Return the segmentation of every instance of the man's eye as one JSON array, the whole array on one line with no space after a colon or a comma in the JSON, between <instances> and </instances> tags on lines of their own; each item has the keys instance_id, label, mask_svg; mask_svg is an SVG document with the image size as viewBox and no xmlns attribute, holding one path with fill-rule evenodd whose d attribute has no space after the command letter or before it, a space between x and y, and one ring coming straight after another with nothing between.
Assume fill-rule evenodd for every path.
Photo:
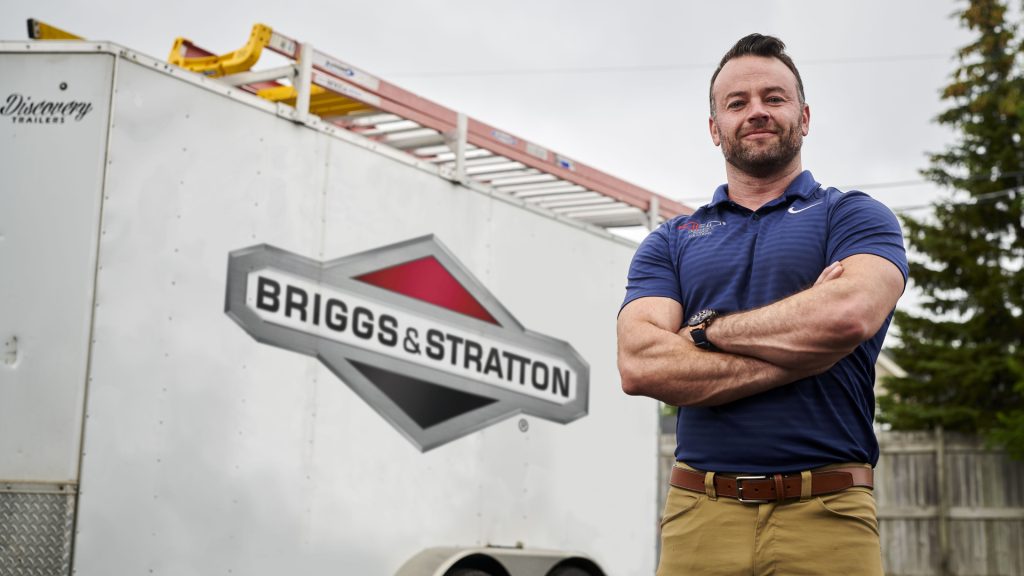
<instances>
[{"instance_id":1,"label":"man's eye","mask_svg":"<svg viewBox=\"0 0 1024 576\"><path fill-rule=\"evenodd\" d=\"M766 99L767 102L772 103L783 103L785 99L779 96L771 96Z\"/></svg>"},{"instance_id":2,"label":"man's eye","mask_svg":"<svg viewBox=\"0 0 1024 576\"><path fill-rule=\"evenodd\" d=\"M743 101L737 101L731 101L727 103L726 107L729 109L738 109L742 107L744 103Z\"/></svg>"}]
</instances>

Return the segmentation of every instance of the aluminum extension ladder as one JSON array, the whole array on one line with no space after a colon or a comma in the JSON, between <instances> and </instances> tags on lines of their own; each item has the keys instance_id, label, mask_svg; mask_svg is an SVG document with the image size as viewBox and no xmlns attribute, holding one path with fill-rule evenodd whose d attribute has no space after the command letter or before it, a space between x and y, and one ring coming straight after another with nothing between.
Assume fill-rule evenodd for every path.
<instances>
[{"instance_id":1,"label":"aluminum extension ladder","mask_svg":"<svg viewBox=\"0 0 1024 576\"><path fill-rule=\"evenodd\" d=\"M215 78L272 101L295 107L295 121L304 122L308 114L319 116L322 120L439 166L441 175L459 182L474 181L566 217L603 227L643 225L652 228L665 219L693 211L684 205L617 178L524 139L447 108L412 93L259 23L254 26L246 46L227 54L216 55L183 38L176 39L168 60L171 64ZM32 38L78 38L71 34L31 19L28 32ZM253 70L264 49L282 55L290 64L263 70Z\"/></svg>"}]
</instances>

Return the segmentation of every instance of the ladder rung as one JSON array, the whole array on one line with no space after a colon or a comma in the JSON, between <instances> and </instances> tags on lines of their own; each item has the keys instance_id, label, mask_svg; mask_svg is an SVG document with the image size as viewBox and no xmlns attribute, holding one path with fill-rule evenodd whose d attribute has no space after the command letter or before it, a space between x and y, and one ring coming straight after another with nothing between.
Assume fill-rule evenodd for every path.
<instances>
[{"instance_id":1,"label":"ladder rung","mask_svg":"<svg viewBox=\"0 0 1024 576\"><path fill-rule=\"evenodd\" d=\"M492 185L499 186L503 184L526 183L542 182L556 180L555 176L548 174L534 174L532 175L522 176L504 179L500 181L492 181Z\"/></svg>"},{"instance_id":2,"label":"ladder rung","mask_svg":"<svg viewBox=\"0 0 1024 576\"><path fill-rule=\"evenodd\" d=\"M495 182L501 182L536 175L542 175L550 178L554 178L554 176L542 173L535 169L517 169L498 172L476 175L474 179L483 182L493 183L491 184L500 189L498 185L492 184Z\"/></svg>"},{"instance_id":3,"label":"ladder rung","mask_svg":"<svg viewBox=\"0 0 1024 576\"><path fill-rule=\"evenodd\" d=\"M255 71L239 72L222 77L223 81L235 86L274 81L285 79L291 81L295 75L295 65L287 65L281 67L259 71Z\"/></svg>"},{"instance_id":4,"label":"ladder rung","mask_svg":"<svg viewBox=\"0 0 1024 576\"><path fill-rule=\"evenodd\" d=\"M536 184L528 184L500 186L499 190L519 196L525 196L534 193L538 193L542 194L548 191L557 191L563 188L572 187L583 189L581 186L562 180L557 180L553 182L547 182Z\"/></svg>"},{"instance_id":5,"label":"ladder rung","mask_svg":"<svg viewBox=\"0 0 1024 576\"><path fill-rule=\"evenodd\" d=\"M540 206L554 210L572 208L591 207L601 205L614 203L616 200L606 197L601 197L597 198L568 200L554 200L536 203Z\"/></svg>"},{"instance_id":6,"label":"ladder rung","mask_svg":"<svg viewBox=\"0 0 1024 576\"><path fill-rule=\"evenodd\" d=\"M489 155L466 160L466 168L493 165L511 162L507 159L500 156ZM456 162L452 161L443 163L444 166L454 166Z\"/></svg>"},{"instance_id":7,"label":"ladder rung","mask_svg":"<svg viewBox=\"0 0 1024 576\"><path fill-rule=\"evenodd\" d=\"M497 156L488 150L471 146L467 146L467 159L471 151L473 153L472 158L480 158L487 157L502 158L504 161L503 157ZM449 163L454 164L456 156L455 152L449 147L447 152L442 152L437 154L433 161L441 163Z\"/></svg>"},{"instance_id":8,"label":"ladder rung","mask_svg":"<svg viewBox=\"0 0 1024 576\"><path fill-rule=\"evenodd\" d=\"M450 148L446 143L433 146L424 146L411 151L418 156L425 157L429 156L433 157L450 150ZM431 160L436 160L432 157Z\"/></svg>"},{"instance_id":9,"label":"ladder rung","mask_svg":"<svg viewBox=\"0 0 1024 576\"><path fill-rule=\"evenodd\" d=\"M560 212L569 217L612 217L614 216L636 214L644 215L644 213L637 208L621 202L618 202L613 205L605 207L576 209L556 210L556 212Z\"/></svg>"},{"instance_id":10,"label":"ladder rung","mask_svg":"<svg viewBox=\"0 0 1024 576\"><path fill-rule=\"evenodd\" d=\"M526 168L523 164L506 160L503 162L485 165L479 165L472 167L467 167L467 173L475 176L480 175L496 173L500 174L512 171L517 173Z\"/></svg>"},{"instance_id":11,"label":"ladder rung","mask_svg":"<svg viewBox=\"0 0 1024 576\"><path fill-rule=\"evenodd\" d=\"M532 201L540 198L557 196L563 194L587 191L587 188L564 181L558 181L559 187L546 190L538 190L512 194L516 197Z\"/></svg>"},{"instance_id":12,"label":"ladder rung","mask_svg":"<svg viewBox=\"0 0 1024 576\"><path fill-rule=\"evenodd\" d=\"M531 202L542 203L555 200L560 201L583 200L598 198L607 199L608 197L592 191L584 190L580 191L561 192L544 196L537 196L529 197Z\"/></svg>"},{"instance_id":13,"label":"ladder rung","mask_svg":"<svg viewBox=\"0 0 1024 576\"><path fill-rule=\"evenodd\" d=\"M397 121L376 123L371 129L364 132L364 134L383 134L414 129L420 129L424 127L414 122L407 120L399 120Z\"/></svg>"},{"instance_id":14,"label":"ladder rung","mask_svg":"<svg viewBox=\"0 0 1024 576\"><path fill-rule=\"evenodd\" d=\"M394 147L404 150L444 141L444 137L432 131L432 133L417 136L400 138L388 138L384 141Z\"/></svg>"},{"instance_id":15,"label":"ladder rung","mask_svg":"<svg viewBox=\"0 0 1024 576\"><path fill-rule=\"evenodd\" d=\"M431 162L442 164L449 163L454 165L453 159L456 157L454 152L439 153L436 157L430 159ZM493 154L489 151L477 148L477 149L466 150L466 159L472 159L484 157L493 157Z\"/></svg>"},{"instance_id":16,"label":"ladder rung","mask_svg":"<svg viewBox=\"0 0 1024 576\"><path fill-rule=\"evenodd\" d=\"M645 212L638 210L630 214L607 215L587 216L577 217L576 219L598 226L609 228L631 226L649 226L649 221Z\"/></svg>"},{"instance_id":17,"label":"ladder rung","mask_svg":"<svg viewBox=\"0 0 1024 576\"><path fill-rule=\"evenodd\" d=\"M439 135L437 131L432 129L416 126L406 129L377 135L375 138L381 141L403 141L407 139L419 137L425 135Z\"/></svg>"},{"instance_id":18,"label":"ladder rung","mask_svg":"<svg viewBox=\"0 0 1024 576\"><path fill-rule=\"evenodd\" d=\"M374 126L380 124L404 120L401 117L394 114L386 113L379 113L371 114L361 118L354 122L354 125L363 126Z\"/></svg>"}]
</instances>

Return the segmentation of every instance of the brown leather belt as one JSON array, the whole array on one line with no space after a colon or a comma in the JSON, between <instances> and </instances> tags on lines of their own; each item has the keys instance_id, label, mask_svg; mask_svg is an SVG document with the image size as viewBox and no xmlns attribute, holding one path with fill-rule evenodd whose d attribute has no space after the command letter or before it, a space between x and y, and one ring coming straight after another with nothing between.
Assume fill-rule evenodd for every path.
<instances>
[{"instance_id":1,"label":"brown leather belt","mask_svg":"<svg viewBox=\"0 0 1024 576\"><path fill-rule=\"evenodd\" d=\"M718 474L714 475L714 485L717 496L734 498L743 502L762 503L801 498L801 474L784 474L723 476ZM873 488L873 469L868 467L838 467L811 473L811 496L815 496L839 492L854 486ZM704 472L694 471L678 467L673 467L670 478L670 484L678 488L702 493L706 492Z\"/></svg>"}]
</instances>

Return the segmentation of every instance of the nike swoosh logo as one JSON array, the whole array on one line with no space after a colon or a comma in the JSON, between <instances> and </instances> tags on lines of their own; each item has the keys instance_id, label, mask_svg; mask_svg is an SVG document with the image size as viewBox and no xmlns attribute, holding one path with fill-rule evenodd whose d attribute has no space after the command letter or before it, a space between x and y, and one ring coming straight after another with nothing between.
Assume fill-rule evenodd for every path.
<instances>
[{"instance_id":1,"label":"nike swoosh logo","mask_svg":"<svg viewBox=\"0 0 1024 576\"><path fill-rule=\"evenodd\" d=\"M788 212L792 214L796 214L804 211L810 208L822 203L824 201L820 201L813 204L808 205L800 209L795 209L794 205L789 207Z\"/></svg>"}]
</instances>

